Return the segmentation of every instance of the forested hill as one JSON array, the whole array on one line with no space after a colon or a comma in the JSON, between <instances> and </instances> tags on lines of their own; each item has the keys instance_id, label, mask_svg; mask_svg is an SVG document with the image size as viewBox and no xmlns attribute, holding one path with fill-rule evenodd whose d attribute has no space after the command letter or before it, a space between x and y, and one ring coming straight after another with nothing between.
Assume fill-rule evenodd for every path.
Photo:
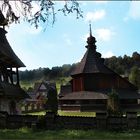
<instances>
[{"instance_id":1,"label":"forested hill","mask_svg":"<svg viewBox=\"0 0 140 140\"><path fill-rule=\"evenodd\" d=\"M105 60L105 64L109 67L116 72L121 75L128 76L130 80L131 81L135 84L139 86L140 86L140 55L138 52L134 52L131 56L124 55L123 57L119 56L119 57L114 56L110 58L106 58ZM45 68L41 68L32 70L20 71L20 80L23 81L34 81L42 79L45 80L53 80L57 79L61 77L66 77L70 76L71 73L77 64L71 64L73 65L67 64L62 65L64 66L59 67L57 66L51 68L53 69Z\"/></svg>"}]
</instances>

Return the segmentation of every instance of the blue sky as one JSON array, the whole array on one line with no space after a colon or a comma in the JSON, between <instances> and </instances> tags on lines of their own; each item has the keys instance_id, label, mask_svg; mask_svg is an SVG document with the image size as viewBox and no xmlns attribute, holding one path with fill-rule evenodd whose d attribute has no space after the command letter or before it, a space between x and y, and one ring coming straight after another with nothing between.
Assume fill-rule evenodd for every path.
<instances>
[{"instance_id":1,"label":"blue sky","mask_svg":"<svg viewBox=\"0 0 140 140\"><path fill-rule=\"evenodd\" d=\"M62 13L57 13L56 21L53 27L49 24L44 32L44 25L42 24L38 29L36 29L28 23L22 22L19 24L13 24L8 28L6 28L7 32L8 30L7 37L13 49L18 56L24 63L26 66L26 68L20 70L29 69L35 69L41 67L47 67L60 66L64 64L71 64L80 61L84 54L86 50L85 45L87 44L86 39L89 33L89 21L91 21L92 27L92 34L96 37L97 43L97 49L102 55L102 57L118 56L122 56L126 54L131 56L134 51L140 52L140 1L99 1L80 1L80 6L84 13L83 14L84 18L77 20L75 13L64 17ZM62 2L58 1L56 7L56 8L62 6Z\"/></svg>"}]
</instances>

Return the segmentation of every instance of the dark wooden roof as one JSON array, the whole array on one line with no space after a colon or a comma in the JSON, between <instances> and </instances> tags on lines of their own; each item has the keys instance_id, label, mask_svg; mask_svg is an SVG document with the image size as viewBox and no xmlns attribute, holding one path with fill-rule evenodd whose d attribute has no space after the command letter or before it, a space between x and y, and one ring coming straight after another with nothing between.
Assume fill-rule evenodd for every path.
<instances>
[{"instance_id":1,"label":"dark wooden roof","mask_svg":"<svg viewBox=\"0 0 140 140\"><path fill-rule=\"evenodd\" d=\"M33 88L34 92L37 92L42 83L40 82L36 82L34 85L34 90Z\"/></svg>"},{"instance_id":2,"label":"dark wooden roof","mask_svg":"<svg viewBox=\"0 0 140 140\"><path fill-rule=\"evenodd\" d=\"M86 46L87 50L84 56L81 61L76 67L75 69L71 74L72 77L79 74L91 74L95 73L96 75L96 73L109 74L108 76L115 75L123 79L127 84L134 89L137 89L136 86L135 86L127 80L123 78L119 75L109 68L104 64L104 58L101 58L101 54L100 53L96 51L96 44L95 46L96 41L95 36L94 38L90 32L90 36L87 39L87 41L88 45Z\"/></svg>"},{"instance_id":3,"label":"dark wooden roof","mask_svg":"<svg viewBox=\"0 0 140 140\"><path fill-rule=\"evenodd\" d=\"M111 70L106 66L104 64L104 59L99 57L101 56L100 53L96 52L91 48L89 48L86 52L80 63L78 64L76 68L72 73L71 75L73 75L85 73L100 73L113 74L112 70Z\"/></svg>"},{"instance_id":4,"label":"dark wooden roof","mask_svg":"<svg viewBox=\"0 0 140 140\"><path fill-rule=\"evenodd\" d=\"M81 61L77 66L75 70L73 71L71 75L75 75L85 73L100 73L113 74L113 71L108 68L108 67L104 65L104 60L105 59L101 58L101 54L97 52L96 51L96 47L95 42L96 44L96 40L91 34L90 37L88 37L87 41L88 45L86 46L87 50L84 56Z\"/></svg>"},{"instance_id":5,"label":"dark wooden roof","mask_svg":"<svg viewBox=\"0 0 140 140\"><path fill-rule=\"evenodd\" d=\"M70 85L61 85L60 89L60 93L59 96L63 96L64 95L72 92L72 86Z\"/></svg>"},{"instance_id":6,"label":"dark wooden roof","mask_svg":"<svg viewBox=\"0 0 140 140\"><path fill-rule=\"evenodd\" d=\"M48 81L43 81L41 82L36 82L34 86L34 90L35 94L37 92L47 92L50 86L51 87L55 87L56 89L56 84L54 83L52 83ZM41 85L44 85L46 89L40 89Z\"/></svg>"},{"instance_id":7,"label":"dark wooden roof","mask_svg":"<svg viewBox=\"0 0 140 140\"><path fill-rule=\"evenodd\" d=\"M85 100L100 99L107 99L107 95L102 93L95 92L85 91L81 91L79 92L74 92L66 94L64 95L66 96L62 96L62 97L58 99L61 100L79 100L77 99L81 100Z\"/></svg>"},{"instance_id":8,"label":"dark wooden roof","mask_svg":"<svg viewBox=\"0 0 140 140\"><path fill-rule=\"evenodd\" d=\"M15 85L3 82L0 82L0 97L4 97L18 99L30 98L28 94L22 89L21 90L20 86Z\"/></svg>"},{"instance_id":9,"label":"dark wooden roof","mask_svg":"<svg viewBox=\"0 0 140 140\"><path fill-rule=\"evenodd\" d=\"M25 67L25 65L23 63L17 56L12 49L6 38L5 34L8 33L2 28L0 28L0 65L3 65L7 67Z\"/></svg>"},{"instance_id":10,"label":"dark wooden roof","mask_svg":"<svg viewBox=\"0 0 140 140\"><path fill-rule=\"evenodd\" d=\"M108 95L106 95L112 91L109 90L99 90L95 91L84 91L74 92L68 93L63 96L60 96L59 100L79 100L77 99L82 100L86 100L101 99L107 99L108 97ZM123 90L124 89L120 90L116 90L116 91L118 94L120 99L140 99L140 94L137 93L137 91Z\"/></svg>"},{"instance_id":11,"label":"dark wooden roof","mask_svg":"<svg viewBox=\"0 0 140 140\"><path fill-rule=\"evenodd\" d=\"M93 76L93 80L95 75L98 76L106 75L109 77L113 76L114 77L117 79L111 79L113 82L113 80L117 80L116 84L118 81L123 84L124 82L124 87L118 86L120 87L113 85L118 88L116 89L115 89L118 94L120 99L140 99L140 95L137 91L137 88L127 80L123 78L112 70L108 68L108 67L104 65L104 60L105 59L101 58L101 54L96 51L96 44L95 46L96 41L95 37L92 36L91 29L90 31L90 35L87 39L87 41L88 45L86 46L87 50L84 56L81 61L77 66L75 70L73 71L71 75L74 81L74 84L73 85L73 81L71 87L72 88L75 86L81 86L81 84L76 84L79 82L75 82L76 80L79 80L81 82L79 79L76 79L76 77L86 74L88 75L88 79L91 76ZM108 93L111 93L111 90L112 86L101 89L101 87L91 91L90 91L84 87L83 89L88 90L86 91L79 91L82 90L79 88L77 92L77 88L75 91L75 89L71 91L69 87L63 87L59 96L59 100L84 100L103 99L107 99L108 97ZM85 84L92 84L90 80ZM103 82L102 78L99 79L102 79L98 82ZM99 81L94 81L97 82Z\"/></svg>"}]
</instances>

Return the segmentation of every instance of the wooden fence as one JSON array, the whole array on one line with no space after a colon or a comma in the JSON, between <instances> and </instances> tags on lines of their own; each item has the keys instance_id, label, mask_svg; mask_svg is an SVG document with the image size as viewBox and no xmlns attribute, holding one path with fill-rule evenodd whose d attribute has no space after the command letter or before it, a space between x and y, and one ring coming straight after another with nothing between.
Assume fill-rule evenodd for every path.
<instances>
[{"instance_id":1,"label":"wooden fence","mask_svg":"<svg viewBox=\"0 0 140 140\"><path fill-rule=\"evenodd\" d=\"M53 114L42 115L37 116L29 115L9 115L6 113L0 113L0 128L9 128L11 129L23 127L29 127L47 129L107 129L116 130L135 129L140 129L140 117L133 113L130 113L125 116L118 117L112 116L109 117L104 114L97 114L96 117L85 117L67 116L56 116Z\"/></svg>"}]
</instances>

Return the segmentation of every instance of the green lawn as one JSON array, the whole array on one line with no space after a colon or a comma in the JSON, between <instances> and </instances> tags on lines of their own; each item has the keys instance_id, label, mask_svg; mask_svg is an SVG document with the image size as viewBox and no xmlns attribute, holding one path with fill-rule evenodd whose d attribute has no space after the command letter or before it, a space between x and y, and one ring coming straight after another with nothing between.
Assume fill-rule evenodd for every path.
<instances>
[{"instance_id":1,"label":"green lawn","mask_svg":"<svg viewBox=\"0 0 140 140\"><path fill-rule=\"evenodd\" d=\"M95 117L96 113L95 115L95 112L74 112L70 111L72 112L59 111L58 110L58 114L62 116L82 116L91 117Z\"/></svg>"},{"instance_id":2,"label":"green lawn","mask_svg":"<svg viewBox=\"0 0 140 140\"><path fill-rule=\"evenodd\" d=\"M27 90L29 87L33 87L34 85L34 83L30 81L20 81L20 84L22 88Z\"/></svg>"},{"instance_id":3,"label":"green lawn","mask_svg":"<svg viewBox=\"0 0 140 140\"><path fill-rule=\"evenodd\" d=\"M86 140L90 139L95 140L139 140L140 138L140 131L134 131L116 132L105 131L93 130L57 130L46 130L42 131L40 130L33 131L32 129L24 128L20 128L22 129L15 130L11 130L3 129L5 130L0 130L0 140L14 139L14 140L18 139L19 140L23 139L26 140L33 139L38 140L42 139L40 140L82 140L80 139Z\"/></svg>"},{"instance_id":4,"label":"green lawn","mask_svg":"<svg viewBox=\"0 0 140 140\"><path fill-rule=\"evenodd\" d=\"M32 115L45 115L47 113L44 111L40 111L42 112L38 112L28 113L25 114Z\"/></svg>"},{"instance_id":5,"label":"green lawn","mask_svg":"<svg viewBox=\"0 0 140 140\"><path fill-rule=\"evenodd\" d=\"M95 115L95 112L70 112L60 111L59 109L58 114L61 116L82 116L91 117L95 117L96 113ZM41 111L41 112L27 113L30 115L44 115L47 113L45 111Z\"/></svg>"},{"instance_id":6,"label":"green lawn","mask_svg":"<svg viewBox=\"0 0 140 140\"><path fill-rule=\"evenodd\" d=\"M59 77L59 78L52 80L49 81L52 82L56 83L56 87L59 94L60 91L60 87L61 85L65 85L66 84L70 81L71 77ZM20 83L21 87L27 90L30 86L31 87L33 88L35 83L38 82L42 82L43 80L42 81L43 77L42 79L35 79L31 81L20 81Z\"/></svg>"}]
</instances>

